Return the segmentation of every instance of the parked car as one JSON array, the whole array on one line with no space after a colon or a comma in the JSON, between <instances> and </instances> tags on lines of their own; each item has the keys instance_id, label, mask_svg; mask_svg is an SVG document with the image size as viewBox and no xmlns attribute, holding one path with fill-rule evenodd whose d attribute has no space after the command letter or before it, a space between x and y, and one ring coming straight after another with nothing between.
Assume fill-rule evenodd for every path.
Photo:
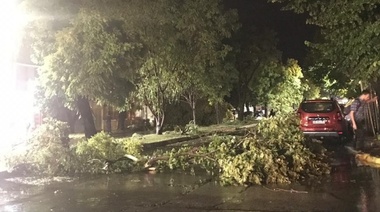
<instances>
[{"instance_id":1,"label":"parked car","mask_svg":"<svg viewBox=\"0 0 380 212\"><path fill-rule=\"evenodd\" d=\"M336 100L332 99L315 99L313 100L304 100L300 105L298 110L298 114L300 118L300 127L303 132L306 136L314 137L320 139L326 140L349 141L352 137L353 133L350 132L349 123L344 117L341 107Z\"/></svg>"}]
</instances>

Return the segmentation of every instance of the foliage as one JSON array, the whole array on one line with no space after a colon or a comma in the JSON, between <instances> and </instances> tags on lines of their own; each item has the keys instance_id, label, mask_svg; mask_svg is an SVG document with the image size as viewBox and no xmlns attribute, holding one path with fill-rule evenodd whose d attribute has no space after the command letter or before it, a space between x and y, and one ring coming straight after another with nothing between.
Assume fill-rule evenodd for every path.
<instances>
[{"instance_id":1,"label":"foliage","mask_svg":"<svg viewBox=\"0 0 380 212\"><path fill-rule=\"evenodd\" d=\"M8 166L14 167L20 164L28 164L31 172L35 174L41 174L43 173L51 175L57 175L71 172L75 164L74 156L72 150L69 146L69 128L67 124L51 118L47 118L42 125L37 128L33 133L30 139L27 140L26 145L26 152L19 155L13 156L11 155L8 159Z\"/></svg>"},{"instance_id":2,"label":"foliage","mask_svg":"<svg viewBox=\"0 0 380 212\"><path fill-rule=\"evenodd\" d=\"M379 38L378 40L380 19L379 15L379 3L377 0L339 1L328 1L280 0L272 0L272 2L287 2L287 8L299 13L306 13L310 16L308 22L319 27L320 30L319 39L313 42L309 42L309 46L312 48L315 66L315 76L322 79L326 74L329 79L335 80L335 87L342 88L352 85L357 85L359 81L370 82L375 81L380 77L379 66Z\"/></svg>"},{"instance_id":3,"label":"foliage","mask_svg":"<svg viewBox=\"0 0 380 212\"><path fill-rule=\"evenodd\" d=\"M68 99L75 99L79 96L87 96L102 102L110 102L117 106L122 105L126 97L118 96L128 91L127 87L129 80L126 70L128 61L130 61L129 54L137 48L137 44L131 44L128 40L128 36L122 31L122 27L118 22L107 19L91 11L82 9L78 14L76 18L71 21L69 26L61 30L56 34L55 41L56 51L45 58L43 67L40 73L41 84L46 88L46 97L60 93L58 89L62 89Z\"/></svg>"},{"instance_id":4,"label":"foliage","mask_svg":"<svg viewBox=\"0 0 380 212\"><path fill-rule=\"evenodd\" d=\"M185 2L187 14L183 13L185 21L181 21L178 25L181 30L181 36L185 44L183 47L187 49L190 57L187 57L183 69L177 77L181 88L181 96L189 105L192 110L193 114L192 120L197 124L196 115L196 107L198 104L198 100L206 99L211 103L221 102L225 96L229 93L233 81L235 81L236 75L228 59L228 54L232 51L232 47L223 42L226 38L230 38L232 34L240 26L237 22L237 15L236 11L230 10L224 10L221 5L220 1L206 1L202 1ZM188 17L197 17L198 20L192 20Z\"/></svg>"},{"instance_id":5,"label":"foliage","mask_svg":"<svg viewBox=\"0 0 380 212\"><path fill-rule=\"evenodd\" d=\"M237 101L230 101L238 111L238 118L242 121L244 113L244 104L251 102L254 102L254 96L265 96L266 92L262 94L256 94L260 89L264 90L268 89L267 85L264 81L271 78L272 74L272 68L274 63L279 63L281 56L281 52L276 48L277 42L276 34L272 30L256 28L246 28L242 27L234 36L231 40L233 51L229 59L234 62L234 68L238 73L237 79L233 86L235 86L230 95L232 99L237 97ZM259 84L263 87L258 88Z\"/></svg>"},{"instance_id":6,"label":"foliage","mask_svg":"<svg viewBox=\"0 0 380 212\"><path fill-rule=\"evenodd\" d=\"M312 99L319 98L321 95L321 90L322 90L319 86L312 82L312 80L306 79L305 78L302 82L305 88L303 96L307 99Z\"/></svg>"},{"instance_id":7,"label":"foliage","mask_svg":"<svg viewBox=\"0 0 380 212\"><path fill-rule=\"evenodd\" d=\"M235 115L236 111L235 109L227 108L225 112L225 114L223 118L223 123L232 123L234 122L236 118Z\"/></svg>"},{"instance_id":8,"label":"foliage","mask_svg":"<svg viewBox=\"0 0 380 212\"><path fill-rule=\"evenodd\" d=\"M224 102L219 103L215 102L216 103L210 103L207 98L198 99L196 110L197 120L196 124L200 126L207 126L218 123L218 117L220 122L225 118L227 109L229 107L228 103ZM170 110L170 116L165 117L165 125L174 126L178 125L180 126L184 126L189 123L192 119L192 111L186 102L180 101L172 104L168 104L167 109L168 113ZM174 129L172 128L166 128L169 129Z\"/></svg>"},{"instance_id":9,"label":"foliage","mask_svg":"<svg viewBox=\"0 0 380 212\"><path fill-rule=\"evenodd\" d=\"M160 133L164 122L167 105L177 101L180 95L186 96L194 112L197 99L202 95L208 98L221 99L226 92L221 92L222 87L228 89L225 78L226 74L221 62L230 49L227 45L222 44L223 39L229 37L236 24L236 13L223 10L219 0L174 1L170 0L153 2L149 1L132 1L136 11L131 15L136 18L133 27L147 51L143 58L143 64L138 69L136 80L136 95L141 103L146 104L155 116L157 125L157 133Z\"/></svg>"},{"instance_id":10,"label":"foliage","mask_svg":"<svg viewBox=\"0 0 380 212\"><path fill-rule=\"evenodd\" d=\"M191 135L195 135L199 134L199 129L198 125L195 124L194 121L190 121L185 127L185 131L186 133Z\"/></svg>"},{"instance_id":11,"label":"foliage","mask_svg":"<svg viewBox=\"0 0 380 212\"><path fill-rule=\"evenodd\" d=\"M31 32L31 46L33 46L33 58L41 67L38 74L38 81L40 85L40 101L46 106L52 106L50 102L57 99L65 104L59 107L70 106L70 109L77 109L83 121L86 137L90 137L96 133L94 121L88 101L91 100L112 105L117 108L124 108L126 100L133 88L131 81L133 68L139 61L134 55L139 54L141 45L133 39L132 35L125 30L123 19L105 14L100 8L105 2L97 1L97 7L89 1L71 1L67 2L59 0L43 1L28 0L24 2L33 13L34 18L29 25ZM107 11L119 11L119 8L107 5Z\"/></svg>"},{"instance_id":12,"label":"foliage","mask_svg":"<svg viewBox=\"0 0 380 212\"><path fill-rule=\"evenodd\" d=\"M65 123L52 119L46 119L44 124L39 127L27 143L26 152L18 155L11 155L7 158L8 166L17 168L22 166L30 174L55 175L60 175L80 173L106 173L140 170L143 166L137 160L142 158L142 145L139 139L130 138L124 139L116 139L103 132L99 133L87 140L83 140L76 143L69 142L68 131L68 127Z\"/></svg>"},{"instance_id":13,"label":"foliage","mask_svg":"<svg viewBox=\"0 0 380 212\"><path fill-rule=\"evenodd\" d=\"M147 157L142 154L142 145L139 138L133 137L126 139L116 139L103 132L99 133L91 138L74 144L68 142L67 131L67 126L55 120L50 120L39 129L29 143L27 154L13 160L13 165L24 163L33 165L31 170L35 173L56 175L74 173L111 173L125 171L136 171L155 165L159 170L172 169L180 169L193 171L199 167L216 176L220 179L221 183L226 185L231 184L243 185L269 183L286 183L310 180L320 180L330 171L326 161L325 149L318 144L305 139L299 129L299 119L294 115L286 115L262 120L249 134L243 137L221 136L214 136L210 143L197 147L185 146L165 152L161 150L153 152L151 157ZM193 131L197 129L196 125L190 123L189 130Z\"/></svg>"},{"instance_id":14,"label":"foliage","mask_svg":"<svg viewBox=\"0 0 380 212\"><path fill-rule=\"evenodd\" d=\"M282 113L288 113L294 110L294 106L299 104L304 96L304 92L308 91L308 86L304 83L302 70L297 61L293 59L289 59L286 64L282 64L282 63L278 61L274 61L258 72L257 76L261 81L251 83L251 86L253 91L253 95L256 100L258 104L268 105L275 110L277 114Z\"/></svg>"},{"instance_id":15,"label":"foliage","mask_svg":"<svg viewBox=\"0 0 380 212\"><path fill-rule=\"evenodd\" d=\"M82 167L78 166L80 168L80 172L101 173L106 172L111 172L130 171L136 169L137 165L136 163L126 157L126 155L131 155L137 158L141 158L142 145L139 139L129 138L131 139L116 139L112 137L108 134L103 132L100 132L91 138L87 140L82 141L77 144L76 151L79 160L82 161Z\"/></svg>"},{"instance_id":16,"label":"foliage","mask_svg":"<svg viewBox=\"0 0 380 212\"><path fill-rule=\"evenodd\" d=\"M197 126L193 121L190 121L190 122L183 127L182 127L178 125L175 126L174 129L174 133L182 135L186 134L187 135L198 135L200 133L199 128L198 124ZM169 131L165 132L164 133L164 134L168 134L173 133L173 132Z\"/></svg>"},{"instance_id":17,"label":"foliage","mask_svg":"<svg viewBox=\"0 0 380 212\"><path fill-rule=\"evenodd\" d=\"M175 126L177 125L184 126L191 120L192 120L191 110L187 104L188 103L186 103L182 101L180 101L170 104L167 105L167 109L168 113L170 110L170 116L167 116L165 120L165 124L171 126ZM198 106L198 109L202 108L200 107L202 106Z\"/></svg>"},{"instance_id":18,"label":"foliage","mask_svg":"<svg viewBox=\"0 0 380 212\"><path fill-rule=\"evenodd\" d=\"M308 180L319 180L324 176L329 173L329 169L326 158L325 149L321 147L316 148L316 144L312 143L304 138L302 133L299 129L299 119L294 115L288 115L264 120L248 135L242 138L234 137L215 137L208 146L203 146L195 148L185 147L178 150L173 150L166 153L168 160L160 161L158 165L163 169L165 168L174 169L180 168L190 170L195 166L199 166L214 174L219 173L219 178L223 184L240 184L285 183Z\"/></svg>"},{"instance_id":19,"label":"foliage","mask_svg":"<svg viewBox=\"0 0 380 212\"><path fill-rule=\"evenodd\" d=\"M228 103L224 102L217 102L211 103L205 100L200 100L198 104L197 113L199 115L197 125L204 126L208 126L213 124L217 124L223 121L224 118L226 114L227 107L229 106Z\"/></svg>"},{"instance_id":20,"label":"foliage","mask_svg":"<svg viewBox=\"0 0 380 212\"><path fill-rule=\"evenodd\" d=\"M276 114L283 113L288 113L294 111L294 107L299 105L303 98L306 87L302 83L303 74L301 69L296 60L290 59L282 70L282 78L274 88L268 92L269 99L268 104L278 113Z\"/></svg>"},{"instance_id":21,"label":"foliage","mask_svg":"<svg viewBox=\"0 0 380 212\"><path fill-rule=\"evenodd\" d=\"M251 81L250 87L252 91L252 96L255 103L259 104L264 105L268 104L273 96L276 96L279 89L277 88L279 84L285 81L286 75L283 64L279 61L274 60L267 64L261 69L256 73L256 78L260 80Z\"/></svg>"}]
</instances>

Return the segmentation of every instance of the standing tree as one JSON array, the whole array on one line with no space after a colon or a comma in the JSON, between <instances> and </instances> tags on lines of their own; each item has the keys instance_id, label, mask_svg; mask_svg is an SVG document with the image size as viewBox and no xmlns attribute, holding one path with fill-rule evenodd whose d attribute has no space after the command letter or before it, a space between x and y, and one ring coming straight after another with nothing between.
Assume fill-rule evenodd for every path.
<instances>
[{"instance_id":1,"label":"standing tree","mask_svg":"<svg viewBox=\"0 0 380 212\"><path fill-rule=\"evenodd\" d=\"M154 115L156 122L156 133L161 134L165 117L166 105L171 102L177 101L180 94L187 92L187 96L190 103L195 110L196 95L205 95L206 87L210 87L206 80L201 79L210 76L218 76L211 74L207 75L206 73L214 70L229 50L229 47L222 43L223 38L230 36L231 32L236 26L234 13L224 11L220 5L220 0L208 0L184 1L165 0L156 2L140 1L132 1L135 14L131 16L136 18L132 20L133 26L142 42L146 53L143 59L144 63L138 71L135 83L137 89L135 94L143 104L147 105Z\"/></svg>"},{"instance_id":2,"label":"standing tree","mask_svg":"<svg viewBox=\"0 0 380 212\"><path fill-rule=\"evenodd\" d=\"M137 68L137 73L134 81L136 88L135 95L140 102L148 107L155 118L156 126L156 133L161 135L163 125L165 118L165 110L168 103L176 100L179 92L175 76L176 72L178 72L182 65L180 62L183 55L182 50L179 46L179 42L177 30L173 21L178 19L171 10L176 8L168 0L151 2L152 1L139 1L135 0L131 2L130 17L133 17L130 23L130 27L138 36L144 47L145 53L142 59L142 65Z\"/></svg>"},{"instance_id":3,"label":"standing tree","mask_svg":"<svg viewBox=\"0 0 380 212\"><path fill-rule=\"evenodd\" d=\"M269 104L273 109L279 113L288 113L294 111L295 107L297 107L302 100L304 96L304 92L308 89L303 84L302 80L303 76L302 70L297 61L293 59L289 59L284 67L282 67L282 74L281 81L273 88L269 94Z\"/></svg>"},{"instance_id":4,"label":"standing tree","mask_svg":"<svg viewBox=\"0 0 380 212\"><path fill-rule=\"evenodd\" d=\"M276 47L277 42L274 31L268 30L250 29L246 32L244 27L233 39L234 54L235 68L238 73L238 80L234 85L234 89L231 95L237 96L237 100L234 106L237 107L238 113L238 118L242 121L244 113L244 105L251 100L252 94L254 92L249 85L257 83L261 80L258 76L267 66L280 59L281 54Z\"/></svg>"},{"instance_id":5,"label":"standing tree","mask_svg":"<svg viewBox=\"0 0 380 212\"><path fill-rule=\"evenodd\" d=\"M206 99L212 104L218 104L223 101L223 98L228 95L231 88L232 82L236 79L235 76L234 69L229 69L222 66L218 66L214 67L211 67L207 69L190 72L186 74L181 75L179 79L183 79L182 84L182 90L181 94L186 103L188 103L192 111L193 124L196 124L196 109L197 101L201 99Z\"/></svg>"},{"instance_id":6,"label":"standing tree","mask_svg":"<svg viewBox=\"0 0 380 212\"><path fill-rule=\"evenodd\" d=\"M255 78L260 80L251 81L250 88L252 91L252 95L251 93L252 98L256 103L265 107L266 114L267 116L268 106L272 100L273 96L277 91L278 86L284 81L285 77L284 69L283 64L279 61L275 61L275 60L265 65L265 66L257 72Z\"/></svg>"},{"instance_id":7,"label":"standing tree","mask_svg":"<svg viewBox=\"0 0 380 212\"><path fill-rule=\"evenodd\" d=\"M304 84L302 70L299 65L297 61L293 59L289 59L285 65L284 65L279 61L269 64L260 71L257 77L261 80L258 82L252 83L251 88L255 91L253 95L258 102L259 103L266 106L266 112L268 109L268 105L279 114L283 113L287 113L293 111L295 106L297 106L301 102L305 92L310 88Z\"/></svg>"},{"instance_id":8,"label":"standing tree","mask_svg":"<svg viewBox=\"0 0 380 212\"><path fill-rule=\"evenodd\" d=\"M271 0L274 2L284 2L288 4L287 8L299 13L306 13L310 15L308 22L319 27L320 31L319 39L309 45L312 49L315 55L314 60L318 77L323 79L325 75L338 86L343 88L354 84L358 85L359 81L369 82L376 81L380 76L379 66L380 62L379 57L380 47L379 43L380 25L380 3L376 0L369 0L351 1L347 0L341 1L323 1L319 0L315 1L293 0Z\"/></svg>"},{"instance_id":9,"label":"standing tree","mask_svg":"<svg viewBox=\"0 0 380 212\"><path fill-rule=\"evenodd\" d=\"M236 12L231 10L225 11L220 4L220 1L186 1L182 6L185 11L178 14L183 20L179 21L177 26L180 30L181 42L187 56L183 58L183 68L177 76L178 81L183 99L188 103L192 111L193 122L196 124L196 105L198 100L202 98L207 99L211 103L216 103L221 101L230 92L232 82L236 79L234 70L225 59L232 48L223 42L226 38L230 38L233 30L238 28Z\"/></svg>"},{"instance_id":10,"label":"standing tree","mask_svg":"<svg viewBox=\"0 0 380 212\"><path fill-rule=\"evenodd\" d=\"M86 137L90 137L96 133L92 111L90 107L89 100L111 103L119 106L124 102L130 89L131 69L131 61L135 51L139 49L139 44L135 43L133 37L127 33L123 25L123 20L116 20L111 17L104 16L101 12L91 7L86 7L81 4L82 8L71 19L71 21L66 20L66 27L59 29L53 38L54 44L53 50L50 50L44 59L42 68L40 72L40 80L45 92L47 98L59 94L64 96L67 102L71 102L78 110L84 124L85 132Z\"/></svg>"}]
</instances>

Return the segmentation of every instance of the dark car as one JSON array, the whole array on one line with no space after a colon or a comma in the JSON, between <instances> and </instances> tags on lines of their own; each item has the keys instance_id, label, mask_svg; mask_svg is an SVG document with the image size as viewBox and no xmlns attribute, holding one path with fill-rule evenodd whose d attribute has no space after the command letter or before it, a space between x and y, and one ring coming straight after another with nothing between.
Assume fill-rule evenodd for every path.
<instances>
[{"instance_id":1,"label":"dark car","mask_svg":"<svg viewBox=\"0 0 380 212\"><path fill-rule=\"evenodd\" d=\"M304 100L300 105L298 110L298 114L301 120L300 123L300 127L303 132L307 136L313 137L321 139L332 139L336 140L345 141L351 139L351 134L349 128L349 123L345 120L343 112L340 106L336 100L330 99L316 99L312 100Z\"/></svg>"}]
</instances>

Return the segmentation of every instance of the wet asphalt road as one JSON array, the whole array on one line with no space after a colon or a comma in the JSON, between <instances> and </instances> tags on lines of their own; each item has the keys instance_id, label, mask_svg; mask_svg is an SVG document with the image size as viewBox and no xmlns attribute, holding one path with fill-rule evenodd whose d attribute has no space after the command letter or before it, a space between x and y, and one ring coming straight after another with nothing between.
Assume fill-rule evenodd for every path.
<instances>
[{"instance_id":1,"label":"wet asphalt road","mask_svg":"<svg viewBox=\"0 0 380 212\"><path fill-rule=\"evenodd\" d=\"M194 176L181 173L139 173L120 175L109 175L74 178L38 179L28 178L20 178L0 179L0 212L16 212L20 211L31 212L57 211L78 212L150 211L154 212L163 211L167 212L174 211L178 212L197 211L375 211L380 211L380 170L368 167L357 166L353 158L347 153L343 147L336 147L333 151L331 180L324 184L312 187L299 185L277 186L227 187L220 186L206 175L202 174Z\"/></svg>"}]
</instances>

